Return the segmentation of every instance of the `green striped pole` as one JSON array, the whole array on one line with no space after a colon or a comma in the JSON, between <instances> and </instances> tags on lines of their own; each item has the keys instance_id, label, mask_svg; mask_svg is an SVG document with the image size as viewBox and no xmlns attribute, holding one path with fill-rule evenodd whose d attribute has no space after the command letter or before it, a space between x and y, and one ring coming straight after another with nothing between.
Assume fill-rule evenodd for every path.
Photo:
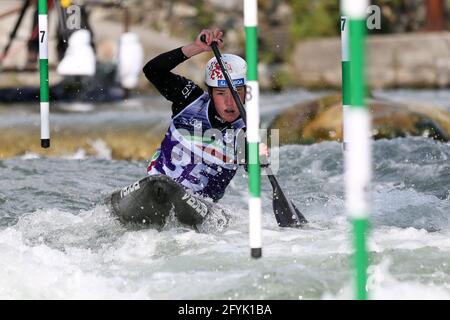
<instances>
[{"instance_id":1,"label":"green striped pole","mask_svg":"<svg viewBox=\"0 0 450 320\"><path fill-rule=\"evenodd\" d=\"M39 0L38 4L39 24L39 35L40 77L40 102L41 124L41 147L46 148L50 148L50 139L49 116L49 88L48 65L48 15L47 0Z\"/></svg>"},{"instance_id":2,"label":"green striped pole","mask_svg":"<svg viewBox=\"0 0 450 320\"><path fill-rule=\"evenodd\" d=\"M244 20L246 40L246 59L248 64L247 81L247 98L246 102L247 120L246 125L247 129L249 188L249 231L251 254L252 258L260 258L262 255L262 224L260 190L260 178L259 149L259 124L260 120L259 109L259 89L257 69L258 62L257 57L257 0L244 0Z\"/></svg>"},{"instance_id":3,"label":"green striped pole","mask_svg":"<svg viewBox=\"0 0 450 320\"><path fill-rule=\"evenodd\" d=\"M346 208L353 225L354 235L353 234L355 248L354 259L356 275L356 298L361 301L368 298L366 285L367 281L368 254L366 250L366 235L369 223L369 205L368 200L371 175L370 116L364 102L366 89L365 80L365 49L366 11L369 4L369 0L342 0L342 11L344 15L349 17L350 37L351 81L350 87L351 95L351 104L348 114L348 137L350 142L344 155L345 161Z\"/></svg>"},{"instance_id":4,"label":"green striped pole","mask_svg":"<svg viewBox=\"0 0 450 320\"><path fill-rule=\"evenodd\" d=\"M350 64L351 66L349 51L349 18L346 16L341 16L341 41L342 61L341 65L342 69L342 94L343 116L343 146L344 152L347 148L348 140L348 111L350 107L351 102L350 101L351 94L350 87Z\"/></svg>"}]
</instances>

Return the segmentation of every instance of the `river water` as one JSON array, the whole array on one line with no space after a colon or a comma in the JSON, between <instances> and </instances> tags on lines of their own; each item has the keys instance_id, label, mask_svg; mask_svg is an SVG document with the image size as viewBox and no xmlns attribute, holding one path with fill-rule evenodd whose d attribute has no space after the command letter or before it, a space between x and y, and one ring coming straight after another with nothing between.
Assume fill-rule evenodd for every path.
<instances>
[{"instance_id":1,"label":"river water","mask_svg":"<svg viewBox=\"0 0 450 320\"><path fill-rule=\"evenodd\" d=\"M230 226L224 231L201 233L176 225L168 226L162 231L125 227L113 218L102 201L109 193L144 177L146 162L112 160L109 151L99 147L97 157L86 157L82 151L59 158L45 158L30 153L20 157L0 161L0 298L5 299L353 299L351 263L351 226L345 214L343 183L343 159L341 146L334 141L306 146L300 145L283 146L279 149L280 167L277 176L284 190L310 222L304 229L285 229L277 227L271 206L271 189L267 179L262 179L263 221L263 259L255 260L249 259L247 196L247 179L243 170L239 171L219 204L232 215ZM373 143L374 169L371 197L371 227L368 243L370 254L369 280L370 298L378 299L450 299L450 144L438 143L430 139L409 137L390 140L379 140ZM65 122L119 123L133 117L152 124L167 125L169 113L163 101L150 99L129 101L127 106L100 107L94 112L72 114L60 113L52 116L52 124L61 125ZM321 94L297 91L274 95L263 95L261 99L264 124L278 112L295 103ZM21 118L13 115L18 111L3 112L0 125L34 123L39 120L37 113L28 112L23 105ZM392 99L414 100L423 97L423 92L380 92Z\"/></svg>"}]
</instances>

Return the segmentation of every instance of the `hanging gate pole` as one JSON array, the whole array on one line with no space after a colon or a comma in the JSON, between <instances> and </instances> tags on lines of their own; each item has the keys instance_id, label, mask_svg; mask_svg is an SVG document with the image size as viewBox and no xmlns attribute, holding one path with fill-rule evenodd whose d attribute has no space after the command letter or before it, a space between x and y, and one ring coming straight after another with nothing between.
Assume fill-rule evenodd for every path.
<instances>
[{"instance_id":1,"label":"hanging gate pole","mask_svg":"<svg viewBox=\"0 0 450 320\"><path fill-rule=\"evenodd\" d=\"M348 120L348 113L351 103L351 95L350 86L351 80L350 76L351 68L349 41L349 17L345 16L341 16L341 39L342 61L341 65L342 75L342 103L343 109L342 113L343 119L343 150L345 151L349 142L348 139L348 130L349 126L347 122Z\"/></svg>"},{"instance_id":2,"label":"hanging gate pole","mask_svg":"<svg viewBox=\"0 0 450 320\"><path fill-rule=\"evenodd\" d=\"M366 12L369 4L369 0L342 0L342 6L343 15L349 17L350 37L351 83L351 104L348 114L348 137L350 142L344 155L345 161L346 208L353 225L355 250L354 257L356 276L356 299L361 300L367 299L367 278L368 256L366 248L366 235L369 223L369 191L371 175L370 115L365 105L365 92L366 88L364 67L365 63L365 52Z\"/></svg>"},{"instance_id":3,"label":"hanging gate pole","mask_svg":"<svg viewBox=\"0 0 450 320\"><path fill-rule=\"evenodd\" d=\"M244 20L246 40L246 59L248 64L247 81L247 98L246 105L247 115L246 119L248 151L249 194L249 231L251 254L252 258L260 258L262 255L262 219L260 177L261 173L259 157L259 124L260 120L259 109L259 88L257 72L257 67L258 63L257 58L258 54L257 45L257 0L244 0Z\"/></svg>"},{"instance_id":4,"label":"hanging gate pole","mask_svg":"<svg viewBox=\"0 0 450 320\"><path fill-rule=\"evenodd\" d=\"M40 78L40 102L41 124L41 148L50 148L50 139L49 116L49 83L48 60L48 13L47 0L39 0L38 4L39 24L39 35L38 39L39 43L39 54L40 62L39 60Z\"/></svg>"}]
</instances>

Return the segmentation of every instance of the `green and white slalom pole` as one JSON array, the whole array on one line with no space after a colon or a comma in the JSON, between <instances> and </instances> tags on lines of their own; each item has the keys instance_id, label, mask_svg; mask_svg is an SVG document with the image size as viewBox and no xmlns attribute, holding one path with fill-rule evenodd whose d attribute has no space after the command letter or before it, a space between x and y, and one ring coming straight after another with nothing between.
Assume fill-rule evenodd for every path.
<instances>
[{"instance_id":1,"label":"green and white slalom pole","mask_svg":"<svg viewBox=\"0 0 450 320\"><path fill-rule=\"evenodd\" d=\"M257 0L244 0L244 21L246 41L246 58L248 66L247 77L247 97L246 102L247 120L246 125L247 129L249 189L249 231L251 254L252 258L260 258L262 255L262 220L260 176L261 174L259 156L259 144L260 140L259 133L259 125L260 121L259 108L259 87L257 69L258 62L257 58L258 54L257 41Z\"/></svg>"},{"instance_id":2,"label":"green and white slalom pole","mask_svg":"<svg viewBox=\"0 0 450 320\"><path fill-rule=\"evenodd\" d=\"M371 176L370 115L365 105L365 51L366 11L369 4L369 0L342 0L342 14L349 17L350 37L351 83L351 104L348 114L348 137L350 142L344 155L345 161L346 208L353 225L354 235L354 259L356 275L356 299L361 300L368 299L367 288L367 278L368 256L366 249L366 238L369 222L369 192Z\"/></svg>"},{"instance_id":3,"label":"green and white slalom pole","mask_svg":"<svg viewBox=\"0 0 450 320\"><path fill-rule=\"evenodd\" d=\"M348 130L349 126L347 122L348 120L348 113L350 106L351 102L350 97L351 97L350 84L351 79L350 76L350 70L351 66L349 50L349 18L346 16L341 16L341 44L342 60L341 64L342 70L342 95L343 115L342 113L343 121L343 150L345 151L349 142L348 139Z\"/></svg>"},{"instance_id":4,"label":"green and white slalom pole","mask_svg":"<svg viewBox=\"0 0 450 320\"><path fill-rule=\"evenodd\" d=\"M40 102L41 124L41 147L46 148L50 148L50 139L49 116L49 94L48 49L48 13L47 0L39 0L38 5L39 27L39 55L40 59L39 63L40 67Z\"/></svg>"}]
</instances>

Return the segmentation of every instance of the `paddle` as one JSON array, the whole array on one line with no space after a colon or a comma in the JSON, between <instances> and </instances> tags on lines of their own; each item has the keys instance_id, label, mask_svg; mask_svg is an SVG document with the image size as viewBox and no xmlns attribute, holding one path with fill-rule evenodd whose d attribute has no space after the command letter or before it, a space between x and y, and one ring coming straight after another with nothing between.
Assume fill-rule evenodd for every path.
<instances>
[{"instance_id":1,"label":"paddle","mask_svg":"<svg viewBox=\"0 0 450 320\"><path fill-rule=\"evenodd\" d=\"M280 227L298 227L308 222L303 215L295 206L292 202L287 199L276 178L273 174L269 166L266 168L268 176L273 189L273 208L276 220ZM222 56L217 46L217 42L213 41L211 47L218 62L238 109L243 120L246 124L246 112L235 87L231 80L227 70L225 68L222 60ZM206 43L206 36L202 35L200 39L202 42Z\"/></svg>"}]
</instances>

